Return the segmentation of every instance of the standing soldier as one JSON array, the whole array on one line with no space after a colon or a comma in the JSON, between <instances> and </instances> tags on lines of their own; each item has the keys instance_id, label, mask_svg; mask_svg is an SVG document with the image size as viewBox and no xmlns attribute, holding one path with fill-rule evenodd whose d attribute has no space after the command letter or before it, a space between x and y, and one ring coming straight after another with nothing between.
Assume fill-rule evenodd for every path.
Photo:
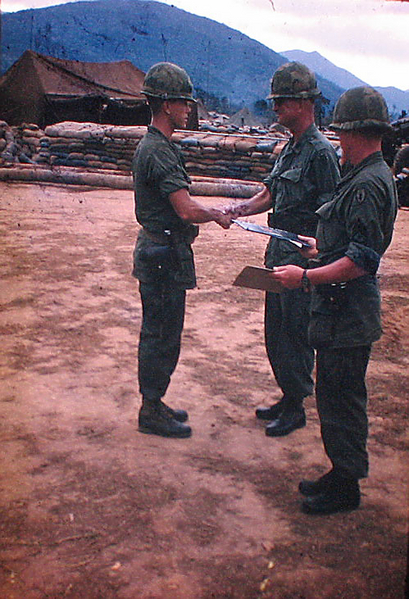
<instances>
[{"instance_id":1,"label":"standing soldier","mask_svg":"<svg viewBox=\"0 0 409 599\"><path fill-rule=\"evenodd\" d=\"M192 96L193 87L189 77L183 69L171 63L160 63L153 66L146 75L142 92L147 96L152 115L152 121L145 136L138 145L133 161L132 168L134 183L136 217L141 227L135 247L133 275L139 280L143 314L138 356L138 373L142 404L139 414L139 431L169 437L189 437L192 429L185 422L189 416L185 410L173 410L162 401L179 357L185 310L186 289L194 288L196 284L194 260L191 245L198 232L198 227L194 223L216 222L224 228L229 228L231 218L218 209L205 207L191 197L188 190L190 182L180 151L171 139L174 130L186 127L190 110L190 103L195 101Z\"/></svg>"},{"instance_id":2,"label":"standing soldier","mask_svg":"<svg viewBox=\"0 0 409 599\"><path fill-rule=\"evenodd\" d=\"M314 122L314 100L320 95L314 75L303 63L291 62L280 67L273 75L271 97L274 101L274 110L278 116L278 122L291 130L292 137L281 153L270 175L264 182L264 189L249 200L238 204L233 210L236 216L245 216L260 213L273 208L273 213L269 215L269 226L308 236L315 236L317 221L316 210L329 199L339 179L338 162L336 154L330 143L318 130ZM312 372L314 363L314 351L307 341L307 330L309 318L310 296L299 289L287 290L280 294L267 292L265 303L265 340L268 357L277 382L283 393L281 401L269 407L256 409L256 415L259 419L271 421L265 429L268 436L283 436L307 424L302 400L313 392ZM306 268L308 262L290 243L272 238L266 250L265 263L268 268L293 263Z\"/></svg>"},{"instance_id":3,"label":"standing soldier","mask_svg":"<svg viewBox=\"0 0 409 599\"><path fill-rule=\"evenodd\" d=\"M299 489L304 496L303 509L306 513L325 514L358 508L360 501L359 479L367 476L368 470L367 438L368 434L366 372L372 345L381 335L380 309L380 295L376 274L381 257L391 242L398 204L396 190L390 169L383 159L381 148L382 135L390 128L386 104L380 93L370 87L360 87L349 90L342 95L335 108L332 127L339 132L345 167L345 172L331 200L318 210L319 221L316 239L308 239L312 248L303 254L319 259L308 270L298 266L277 267L271 276L290 289L301 288L312 289L312 309L309 331L310 341L317 350L316 398L325 450L332 464L332 470L317 480L300 482Z\"/></svg>"}]
</instances>

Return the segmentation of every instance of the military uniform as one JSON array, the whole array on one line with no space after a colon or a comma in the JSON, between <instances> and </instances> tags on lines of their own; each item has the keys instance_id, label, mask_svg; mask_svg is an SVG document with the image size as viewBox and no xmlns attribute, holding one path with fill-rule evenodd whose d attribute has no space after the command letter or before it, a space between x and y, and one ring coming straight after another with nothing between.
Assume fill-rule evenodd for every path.
<instances>
[{"instance_id":1,"label":"military uniform","mask_svg":"<svg viewBox=\"0 0 409 599\"><path fill-rule=\"evenodd\" d=\"M380 296L376 274L381 257L391 242L393 227L397 212L397 196L391 173L380 152L376 152L348 171L339 184L332 199L318 210L317 246L319 250L319 260L316 266L324 266L346 256L369 274L342 284L317 286L313 289L309 333L310 342L317 348L317 371L316 394L323 441L327 453L334 466L354 480L368 475L368 457L366 447L368 428L366 409L367 398L365 375L372 343L381 336L380 305Z\"/></svg>"},{"instance_id":2,"label":"military uniform","mask_svg":"<svg viewBox=\"0 0 409 599\"><path fill-rule=\"evenodd\" d=\"M143 311L143 319L140 336L138 359L138 371L140 391L145 400L158 400L164 396L179 357L185 310L186 289L194 288L196 284L194 260L191 244L198 231L196 225L186 225L176 213L169 200L169 194L184 188L188 189L190 181L179 148L157 129L150 125L147 133L138 145L133 161L132 169L134 182L136 218L142 227L135 246L133 274L140 282L140 289Z\"/></svg>"},{"instance_id":3,"label":"military uniform","mask_svg":"<svg viewBox=\"0 0 409 599\"><path fill-rule=\"evenodd\" d=\"M274 212L268 216L270 226L309 236L315 236L317 221L316 210L330 198L339 179L338 162L336 154L330 143L313 124L306 130L296 144L291 139L280 155L270 175L263 181L271 192ZM267 353L276 379L287 401L292 401L295 408L301 407L303 398L313 393L312 371L314 363L314 349L308 344L307 333L309 314L310 296L297 288L279 294L267 292L265 303L265 337ZM295 264L306 268L307 262L291 244L272 238L266 250L265 265L269 268L280 265Z\"/></svg>"}]
</instances>

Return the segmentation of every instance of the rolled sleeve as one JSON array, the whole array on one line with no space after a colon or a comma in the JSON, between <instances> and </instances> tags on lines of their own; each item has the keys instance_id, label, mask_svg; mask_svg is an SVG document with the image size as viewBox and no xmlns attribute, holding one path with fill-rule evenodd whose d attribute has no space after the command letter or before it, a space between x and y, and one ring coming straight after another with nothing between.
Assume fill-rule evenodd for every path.
<instances>
[{"instance_id":1,"label":"rolled sleeve","mask_svg":"<svg viewBox=\"0 0 409 599\"><path fill-rule=\"evenodd\" d=\"M350 242L346 254L347 257L351 260L358 266L363 269L370 274L375 274L378 269L381 257L376 251L371 248L356 242Z\"/></svg>"},{"instance_id":2,"label":"rolled sleeve","mask_svg":"<svg viewBox=\"0 0 409 599\"><path fill-rule=\"evenodd\" d=\"M173 153L165 149L151 156L148 172L148 180L155 182L158 186L161 196L166 197L170 194L183 188L188 189L191 181L181 163L177 161Z\"/></svg>"},{"instance_id":3,"label":"rolled sleeve","mask_svg":"<svg viewBox=\"0 0 409 599\"><path fill-rule=\"evenodd\" d=\"M179 190L184 188L189 190L189 183L183 173L182 169L175 169L172 173L168 173L168 176L163 179L160 184L160 191L163 196L168 196L172 193Z\"/></svg>"},{"instance_id":4,"label":"rolled sleeve","mask_svg":"<svg viewBox=\"0 0 409 599\"><path fill-rule=\"evenodd\" d=\"M264 185L267 187L271 194L274 201L274 196L276 180L276 175L273 175L273 170L263 181Z\"/></svg>"}]
</instances>

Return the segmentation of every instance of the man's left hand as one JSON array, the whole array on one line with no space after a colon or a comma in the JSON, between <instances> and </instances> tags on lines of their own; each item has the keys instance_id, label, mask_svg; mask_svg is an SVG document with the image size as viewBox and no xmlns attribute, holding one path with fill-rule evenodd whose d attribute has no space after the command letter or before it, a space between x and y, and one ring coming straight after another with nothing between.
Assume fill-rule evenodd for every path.
<instances>
[{"instance_id":1,"label":"man's left hand","mask_svg":"<svg viewBox=\"0 0 409 599\"><path fill-rule=\"evenodd\" d=\"M282 266L274 267L273 271L270 276L275 280L280 282L285 288L292 289L296 289L302 286L301 279L302 281L303 270L302 268L294 265L288 265Z\"/></svg>"}]
</instances>

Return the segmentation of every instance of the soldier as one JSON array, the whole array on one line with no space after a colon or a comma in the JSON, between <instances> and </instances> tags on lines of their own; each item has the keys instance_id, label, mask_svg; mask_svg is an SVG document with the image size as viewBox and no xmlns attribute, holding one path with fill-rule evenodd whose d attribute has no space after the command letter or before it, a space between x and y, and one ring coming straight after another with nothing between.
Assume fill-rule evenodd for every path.
<instances>
[{"instance_id":1,"label":"soldier","mask_svg":"<svg viewBox=\"0 0 409 599\"><path fill-rule=\"evenodd\" d=\"M264 189L248 201L237 204L232 210L236 216L246 216L263 212L273 208L268 220L270 226L309 236L315 236L317 220L316 210L329 199L339 179L338 161L335 151L329 142L318 130L314 122L314 100L320 96L314 74L303 63L291 62L280 67L273 75L270 98L274 100L274 110L278 116L278 122L291 130L292 137L281 153L270 175L264 181ZM268 357L278 384L284 394L279 402L267 408L257 408L256 415L259 419L271 421L266 428L267 436L283 436L307 424L303 403L304 398L313 392L312 372L314 363L314 350L307 342L310 296L299 290L287 290L280 294L267 292L265 302L265 340ZM290 243L271 238L266 251L265 263L268 268L293 263L306 268L308 262Z\"/></svg>"},{"instance_id":2,"label":"soldier","mask_svg":"<svg viewBox=\"0 0 409 599\"><path fill-rule=\"evenodd\" d=\"M324 448L332 464L332 469L318 480L300 482L299 489L304 496L303 509L306 513L325 514L358 508L360 501L359 479L367 476L368 470L367 438L368 434L366 372L372 344L381 336L380 307L380 296L376 274L381 257L391 242L398 203L392 174L381 153L382 134L389 129L388 111L383 97L371 87L358 87L343 93L335 107L332 128L338 131L343 152L344 171L343 176L331 200L318 210L319 221L316 239L308 239L313 249L304 251L304 255L317 258L316 266L308 269L295 265L277 267L271 276L290 289L300 288L312 295L312 309L309 330L310 342L317 350L316 396Z\"/></svg>"},{"instance_id":3,"label":"soldier","mask_svg":"<svg viewBox=\"0 0 409 599\"><path fill-rule=\"evenodd\" d=\"M140 391L142 395L142 406L139 413L139 431L169 437L189 437L192 429L185 422L189 416L185 410L173 410L162 401L179 357L185 310L186 289L194 288L196 284L194 260L191 245L199 230L196 224L214 221L226 229L230 224L230 218L218 209L205 207L191 197L188 190L190 182L180 151L171 140L174 129L186 128L191 102L195 101L192 95L193 88L189 77L183 69L171 63L160 63L153 66L146 75L143 90L152 112L152 122L136 150L132 167L134 183L136 217L141 226L135 247L133 275L141 282L139 287L143 310L143 315L138 354L138 374Z\"/></svg>"}]
</instances>

